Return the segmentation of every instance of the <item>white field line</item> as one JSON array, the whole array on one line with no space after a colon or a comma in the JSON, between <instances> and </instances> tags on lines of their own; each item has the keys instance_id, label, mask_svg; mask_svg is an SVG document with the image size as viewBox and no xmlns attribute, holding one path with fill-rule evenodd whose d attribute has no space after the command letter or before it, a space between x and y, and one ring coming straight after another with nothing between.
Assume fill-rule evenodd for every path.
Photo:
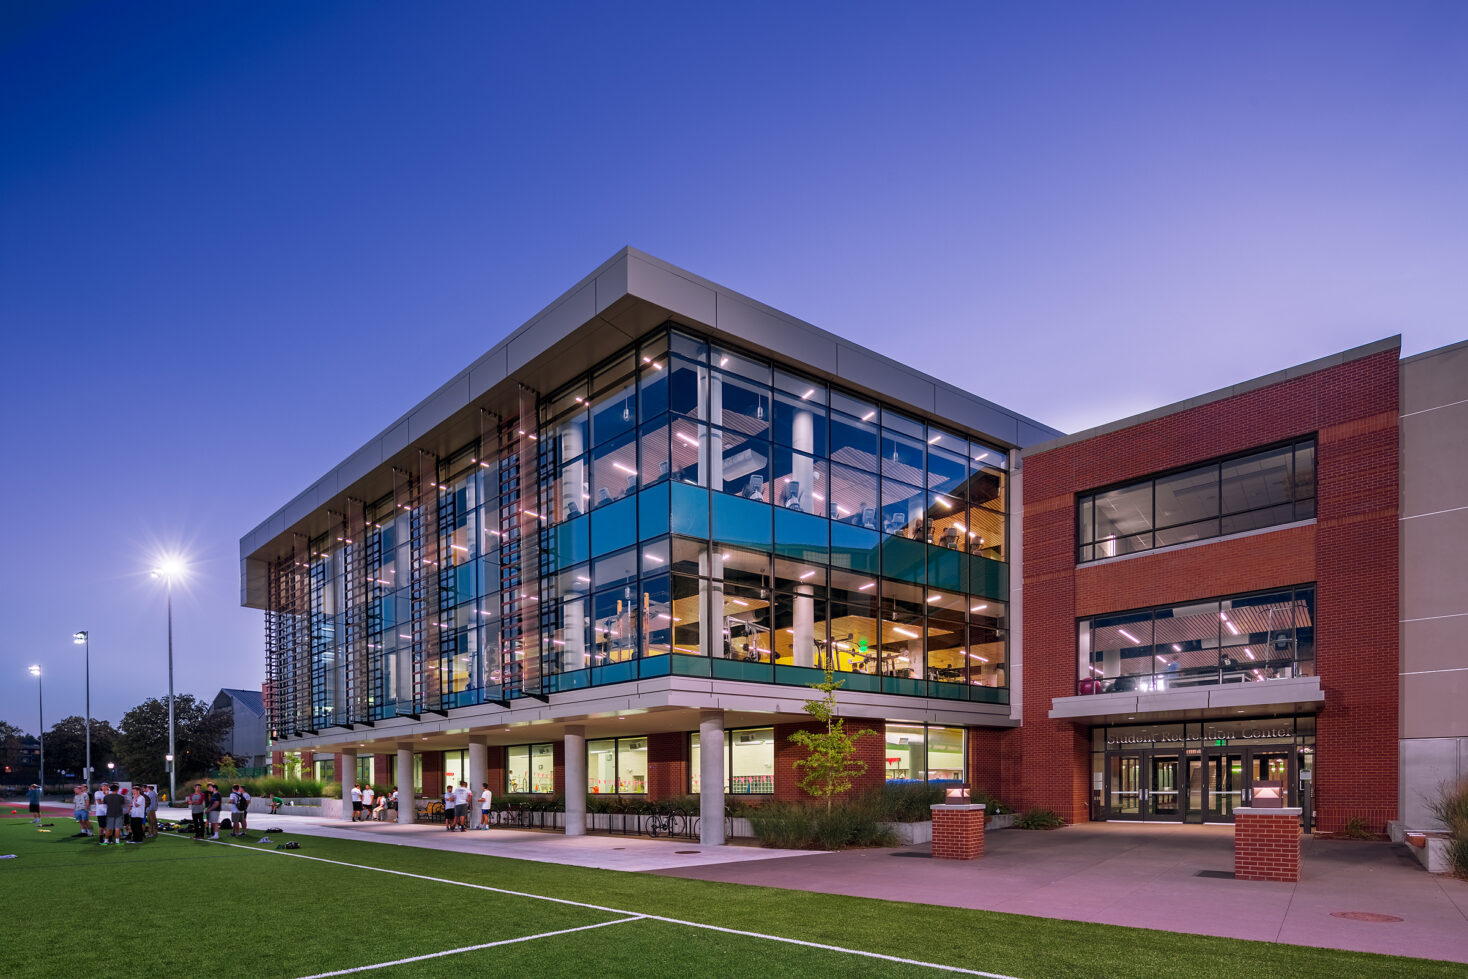
<instances>
[{"instance_id":1,"label":"white field line","mask_svg":"<svg viewBox=\"0 0 1468 979\"><path fill-rule=\"evenodd\" d=\"M615 920L515 938L501 940L415 956L374 964L315 974L300 979L320 979L379 969L457 954L557 936L640 920L642 915Z\"/></svg>"},{"instance_id":2,"label":"white field line","mask_svg":"<svg viewBox=\"0 0 1468 979\"><path fill-rule=\"evenodd\" d=\"M642 919L794 945L959 974L978 976L988 979L1017 979L1011 976L815 942L632 911L578 901L414 873L311 856L291 851L265 850L220 840L210 842L253 852L285 856L439 883L601 911L626 916L626 920ZM325 973L332 976L340 973Z\"/></svg>"}]
</instances>

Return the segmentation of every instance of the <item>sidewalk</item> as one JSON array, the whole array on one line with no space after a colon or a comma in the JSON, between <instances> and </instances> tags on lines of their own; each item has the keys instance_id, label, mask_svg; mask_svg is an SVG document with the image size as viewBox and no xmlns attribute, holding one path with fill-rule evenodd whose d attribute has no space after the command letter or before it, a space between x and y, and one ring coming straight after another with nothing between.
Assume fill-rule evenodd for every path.
<instances>
[{"instance_id":1,"label":"sidewalk","mask_svg":"<svg viewBox=\"0 0 1468 979\"><path fill-rule=\"evenodd\" d=\"M1242 881L1198 876L1200 871L1232 871L1232 828L1223 826L1175 826L1152 828L1134 824L1091 823L1051 832L1004 831L987 834L985 857L974 862L933 861L928 846L847 851L781 859L661 870L665 875L979 909L1180 932L1468 962L1468 882L1427 874L1404 848L1385 843L1304 839L1302 880L1296 884ZM1335 917L1336 912L1369 912L1403 919L1386 923Z\"/></svg>"},{"instance_id":2,"label":"sidewalk","mask_svg":"<svg viewBox=\"0 0 1468 979\"><path fill-rule=\"evenodd\" d=\"M807 851L761 849L754 846L730 845L707 848L692 840L656 840L643 837L599 834L568 838L560 832L495 828L487 831L447 832L440 824L399 824L391 822L348 822L320 817L277 815L251 812L248 819L251 834L275 827L292 834L359 840L591 868L639 872L706 868L724 864L752 861L764 864L781 857L822 858ZM160 818L172 820L189 818L185 809L160 809Z\"/></svg>"}]
</instances>

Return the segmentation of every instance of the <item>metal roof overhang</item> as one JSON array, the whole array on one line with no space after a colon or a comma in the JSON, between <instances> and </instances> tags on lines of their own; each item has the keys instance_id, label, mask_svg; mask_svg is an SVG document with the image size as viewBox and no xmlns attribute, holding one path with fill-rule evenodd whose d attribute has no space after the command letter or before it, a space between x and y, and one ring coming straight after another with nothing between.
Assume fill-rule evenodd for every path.
<instances>
[{"instance_id":1,"label":"metal roof overhang","mask_svg":"<svg viewBox=\"0 0 1468 979\"><path fill-rule=\"evenodd\" d=\"M1149 722L1228 718L1241 713L1279 715L1317 712L1325 701L1318 677L1290 678L1151 692L1106 693L1053 698L1049 717L1058 720L1093 723Z\"/></svg>"}]
</instances>

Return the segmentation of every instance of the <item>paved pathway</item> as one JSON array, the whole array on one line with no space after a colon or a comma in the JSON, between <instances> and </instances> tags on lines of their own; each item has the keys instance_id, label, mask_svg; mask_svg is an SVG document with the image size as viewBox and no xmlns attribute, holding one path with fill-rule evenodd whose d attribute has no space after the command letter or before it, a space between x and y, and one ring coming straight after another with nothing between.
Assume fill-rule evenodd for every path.
<instances>
[{"instance_id":1,"label":"paved pathway","mask_svg":"<svg viewBox=\"0 0 1468 979\"><path fill-rule=\"evenodd\" d=\"M1198 871L1232 871L1232 827L1212 826L1150 828L1134 824L1102 823L1076 826L1052 832L1001 831L987 834L985 858L971 862L932 860L929 846L863 850L773 860L661 870L668 875L997 911L1164 930L1468 962L1468 882L1427 874L1403 847L1384 843L1305 839L1301 882L1290 884L1198 877ZM1332 917L1340 911L1375 912L1403 918L1401 922L1381 923Z\"/></svg>"}]
</instances>

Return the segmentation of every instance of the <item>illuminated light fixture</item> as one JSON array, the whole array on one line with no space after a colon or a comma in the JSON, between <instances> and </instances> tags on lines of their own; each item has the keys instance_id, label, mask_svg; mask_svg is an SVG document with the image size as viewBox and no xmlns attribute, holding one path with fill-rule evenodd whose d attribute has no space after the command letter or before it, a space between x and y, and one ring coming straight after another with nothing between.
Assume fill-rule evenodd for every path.
<instances>
[{"instance_id":1,"label":"illuminated light fixture","mask_svg":"<svg viewBox=\"0 0 1468 979\"><path fill-rule=\"evenodd\" d=\"M861 420L864 422L870 421L876 414L876 410L872 410L862 416Z\"/></svg>"},{"instance_id":2,"label":"illuminated light fixture","mask_svg":"<svg viewBox=\"0 0 1468 979\"><path fill-rule=\"evenodd\" d=\"M727 366L728 360L729 360L728 356L721 356L720 364L719 365L721 368Z\"/></svg>"},{"instance_id":3,"label":"illuminated light fixture","mask_svg":"<svg viewBox=\"0 0 1468 979\"><path fill-rule=\"evenodd\" d=\"M801 580L805 580L815 575L817 573L813 570L810 570L799 576Z\"/></svg>"},{"instance_id":4,"label":"illuminated light fixture","mask_svg":"<svg viewBox=\"0 0 1468 979\"><path fill-rule=\"evenodd\" d=\"M988 452L983 452L978 455L973 457L975 462L980 462L984 459L988 458L989 454Z\"/></svg>"},{"instance_id":5,"label":"illuminated light fixture","mask_svg":"<svg viewBox=\"0 0 1468 979\"><path fill-rule=\"evenodd\" d=\"M943 509L948 510L953 510L953 504L948 502L947 500L940 496L936 496L932 498L943 504Z\"/></svg>"},{"instance_id":6,"label":"illuminated light fixture","mask_svg":"<svg viewBox=\"0 0 1468 979\"><path fill-rule=\"evenodd\" d=\"M730 560L732 556L730 553L722 553L721 556L721 560Z\"/></svg>"},{"instance_id":7,"label":"illuminated light fixture","mask_svg":"<svg viewBox=\"0 0 1468 979\"><path fill-rule=\"evenodd\" d=\"M1245 649L1246 654L1251 661L1256 659L1255 655L1251 649Z\"/></svg>"},{"instance_id":8,"label":"illuminated light fixture","mask_svg":"<svg viewBox=\"0 0 1468 979\"><path fill-rule=\"evenodd\" d=\"M697 447L699 442L682 432L676 432L676 436L678 439L691 447Z\"/></svg>"},{"instance_id":9,"label":"illuminated light fixture","mask_svg":"<svg viewBox=\"0 0 1468 979\"><path fill-rule=\"evenodd\" d=\"M529 509L522 509L521 513L534 517L538 519L544 519L541 515L534 511Z\"/></svg>"},{"instance_id":10,"label":"illuminated light fixture","mask_svg":"<svg viewBox=\"0 0 1468 979\"><path fill-rule=\"evenodd\" d=\"M927 444L931 445L935 444L941 439L941 435L936 435L929 439Z\"/></svg>"},{"instance_id":11,"label":"illuminated light fixture","mask_svg":"<svg viewBox=\"0 0 1468 979\"><path fill-rule=\"evenodd\" d=\"M933 603L938 601L942 598L941 594L936 593L931 595L926 599L927 603Z\"/></svg>"},{"instance_id":12,"label":"illuminated light fixture","mask_svg":"<svg viewBox=\"0 0 1468 979\"><path fill-rule=\"evenodd\" d=\"M465 546L461 545L451 545L451 549L467 553L469 549Z\"/></svg>"},{"instance_id":13,"label":"illuminated light fixture","mask_svg":"<svg viewBox=\"0 0 1468 979\"><path fill-rule=\"evenodd\" d=\"M538 434L530 433L526 436L531 440L538 440Z\"/></svg>"},{"instance_id":14,"label":"illuminated light fixture","mask_svg":"<svg viewBox=\"0 0 1468 979\"><path fill-rule=\"evenodd\" d=\"M1231 621L1225 620L1224 624L1232 635L1236 636L1241 635L1239 631Z\"/></svg>"},{"instance_id":15,"label":"illuminated light fixture","mask_svg":"<svg viewBox=\"0 0 1468 979\"><path fill-rule=\"evenodd\" d=\"M909 638L917 638L919 634L910 630L900 627L894 627L892 631Z\"/></svg>"},{"instance_id":16,"label":"illuminated light fixture","mask_svg":"<svg viewBox=\"0 0 1468 979\"><path fill-rule=\"evenodd\" d=\"M1174 643L1172 646L1173 651L1178 653L1182 652L1181 645Z\"/></svg>"},{"instance_id":17,"label":"illuminated light fixture","mask_svg":"<svg viewBox=\"0 0 1468 979\"><path fill-rule=\"evenodd\" d=\"M736 599L731 599L731 603L739 605L743 607L749 607L750 603L744 600L735 598Z\"/></svg>"},{"instance_id":18,"label":"illuminated light fixture","mask_svg":"<svg viewBox=\"0 0 1468 979\"><path fill-rule=\"evenodd\" d=\"M1155 658L1157 662L1162 663L1166 663L1166 659L1161 655L1156 655Z\"/></svg>"},{"instance_id":19,"label":"illuminated light fixture","mask_svg":"<svg viewBox=\"0 0 1468 979\"><path fill-rule=\"evenodd\" d=\"M575 396L575 401L578 403L584 403L584 398L581 396Z\"/></svg>"},{"instance_id":20,"label":"illuminated light fixture","mask_svg":"<svg viewBox=\"0 0 1468 979\"><path fill-rule=\"evenodd\" d=\"M665 560L659 556L650 552L644 552L644 558L658 564L665 563Z\"/></svg>"},{"instance_id":21,"label":"illuminated light fixture","mask_svg":"<svg viewBox=\"0 0 1468 979\"><path fill-rule=\"evenodd\" d=\"M1135 644L1141 645L1141 641L1136 637L1124 629L1118 629L1119 634L1123 636Z\"/></svg>"},{"instance_id":22,"label":"illuminated light fixture","mask_svg":"<svg viewBox=\"0 0 1468 979\"><path fill-rule=\"evenodd\" d=\"M637 475L637 471L634 469L622 463L613 461L613 467L629 475Z\"/></svg>"},{"instance_id":23,"label":"illuminated light fixture","mask_svg":"<svg viewBox=\"0 0 1468 979\"><path fill-rule=\"evenodd\" d=\"M587 576L581 575L577 575L575 580L587 583L591 583L591 578Z\"/></svg>"},{"instance_id":24,"label":"illuminated light fixture","mask_svg":"<svg viewBox=\"0 0 1468 979\"><path fill-rule=\"evenodd\" d=\"M969 611L972 612L976 612L987 608L987 604L980 604L971 607Z\"/></svg>"},{"instance_id":25,"label":"illuminated light fixture","mask_svg":"<svg viewBox=\"0 0 1468 979\"><path fill-rule=\"evenodd\" d=\"M838 514L843 515L848 515L852 512L839 504L837 504L836 507Z\"/></svg>"},{"instance_id":26,"label":"illuminated light fixture","mask_svg":"<svg viewBox=\"0 0 1468 979\"><path fill-rule=\"evenodd\" d=\"M820 493L812 491L813 498L818 501L823 502L825 498Z\"/></svg>"},{"instance_id":27,"label":"illuminated light fixture","mask_svg":"<svg viewBox=\"0 0 1468 979\"><path fill-rule=\"evenodd\" d=\"M523 436L527 434L525 430L523 429L518 429L518 434Z\"/></svg>"},{"instance_id":28,"label":"illuminated light fixture","mask_svg":"<svg viewBox=\"0 0 1468 979\"><path fill-rule=\"evenodd\" d=\"M644 364L648 364L652 362L650 357L644 356L642 360Z\"/></svg>"},{"instance_id":29,"label":"illuminated light fixture","mask_svg":"<svg viewBox=\"0 0 1468 979\"><path fill-rule=\"evenodd\" d=\"M988 663L989 661L987 658L970 653L969 656L973 659L981 662Z\"/></svg>"},{"instance_id":30,"label":"illuminated light fixture","mask_svg":"<svg viewBox=\"0 0 1468 979\"><path fill-rule=\"evenodd\" d=\"M875 582L869 582L859 587L859 591L866 591L875 588L876 584Z\"/></svg>"},{"instance_id":31,"label":"illuminated light fixture","mask_svg":"<svg viewBox=\"0 0 1468 979\"><path fill-rule=\"evenodd\" d=\"M489 462L480 462L479 464L481 468L487 468L485 469L491 468Z\"/></svg>"}]
</instances>

